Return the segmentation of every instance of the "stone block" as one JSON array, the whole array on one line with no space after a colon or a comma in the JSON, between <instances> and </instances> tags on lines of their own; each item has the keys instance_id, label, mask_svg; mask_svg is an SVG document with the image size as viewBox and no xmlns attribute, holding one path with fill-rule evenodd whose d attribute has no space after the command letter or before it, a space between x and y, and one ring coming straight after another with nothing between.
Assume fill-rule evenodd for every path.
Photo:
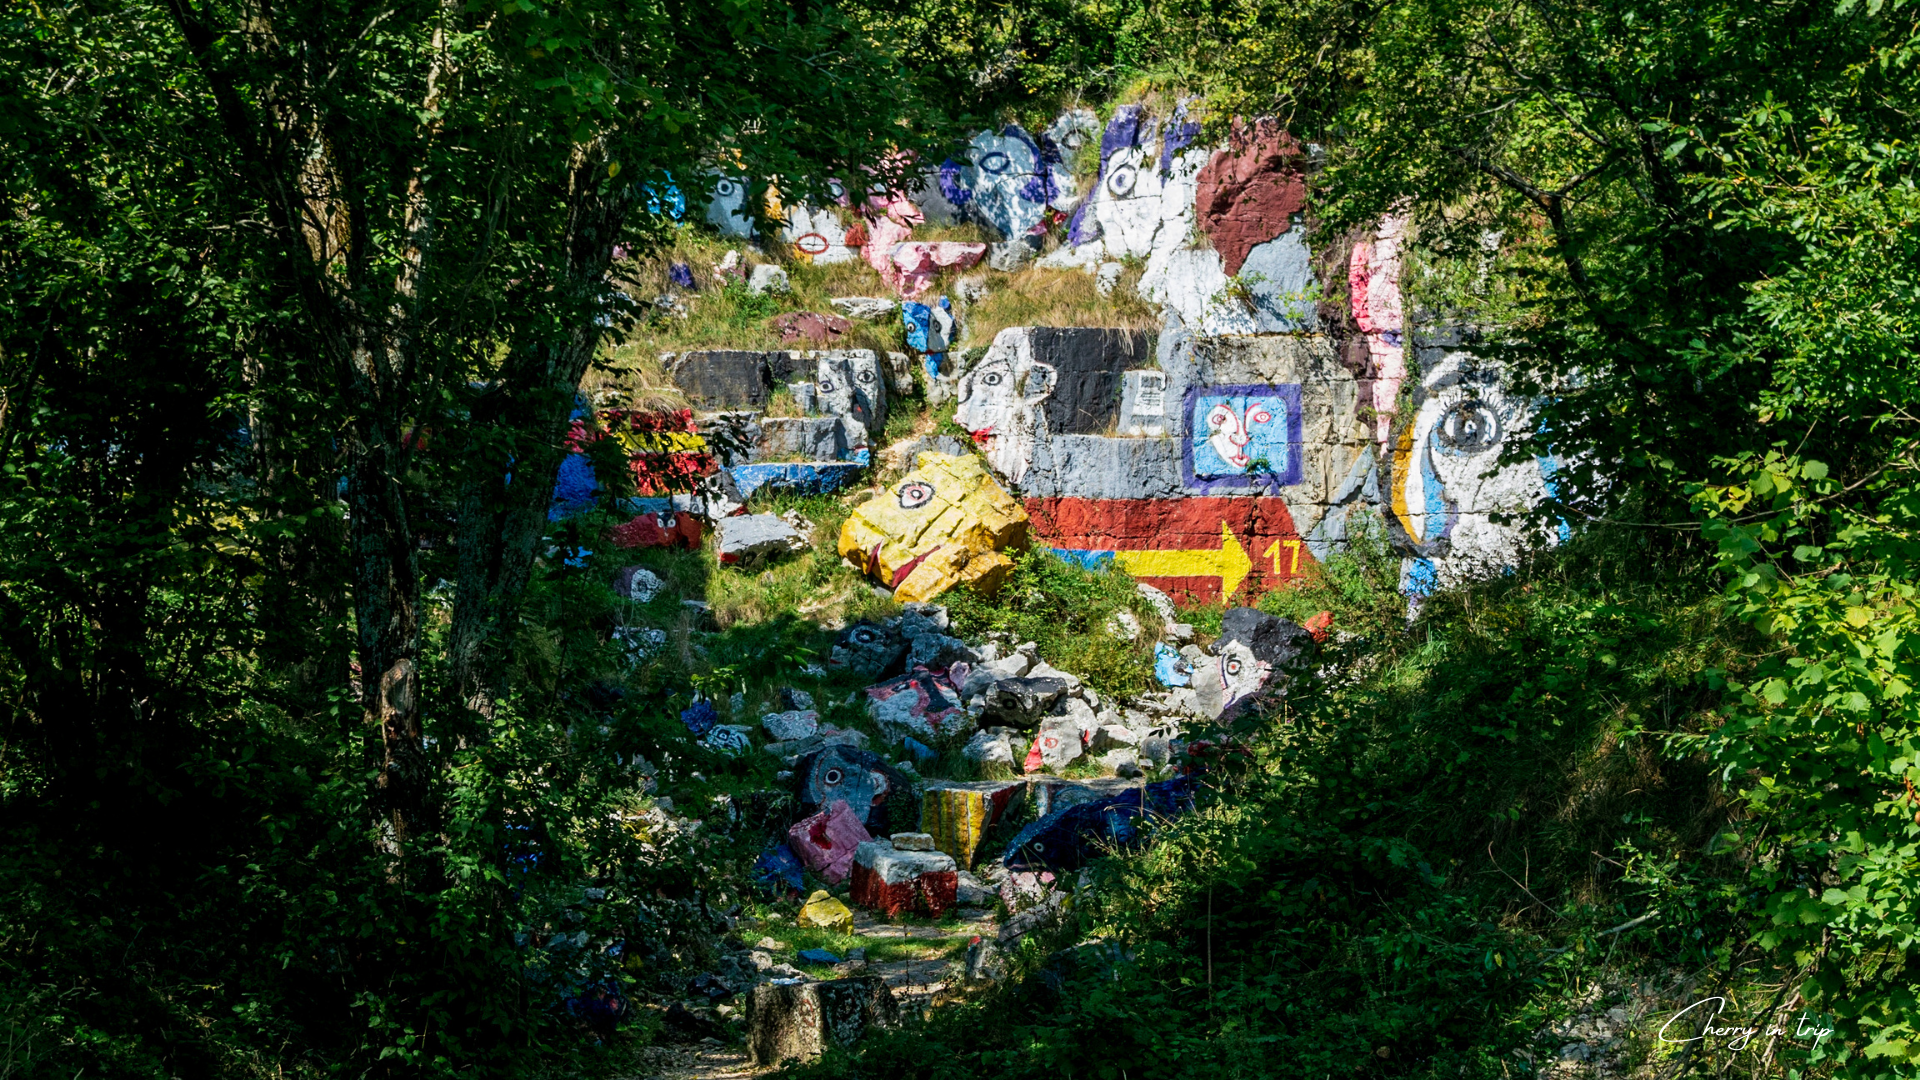
<instances>
[{"instance_id":1,"label":"stone block","mask_svg":"<svg viewBox=\"0 0 1920 1080\"><path fill-rule=\"evenodd\" d=\"M769 458L803 458L812 462L844 461L856 443L848 438L847 421L840 417L804 417L763 418L758 423L750 458L754 463ZM865 431L855 434L859 445L865 445Z\"/></svg>"},{"instance_id":2,"label":"stone block","mask_svg":"<svg viewBox=\"0 0 1920 1080\"><path fill-rule=\"evenodd\" d=\"M879 496L856 508L842 527L838 547L840 555L895 592L896 600L926 601L956 585L966 583L983 592L992 592L1012 566L1002 551L1025 546L1028 526L1025 512L988 474L977 458L922 453L917 467Z\"/></svg>"},{"instance_id":3,"label":"stone block","mask_svg":"<svg viewBox=\"0 0 1920 1080\"><path fill-rule=\"evenodd\" d=\"M1034 444L1020 489L1029 497L1067 497L1093 499L1177 500L1188 494L1181 469L1183 444L1178 438L1118 438L1101 435L1056 435Z\"/></svg>"},{"instance_id":4,"label":"stone block","mask_svg":"<svg viewBox=\"0 0 1920 1080\"><path fill-rule=\"evenodd\" d=\"M871 1027L893 1027L899 1022L898 1007L883 978L869 975L823 982L756 986L747 1002L747 1046L750 1059L757 1066L770 1067L791 1059L809 1060L831 1048L851 1046Z\"/></svg>"},{"instance_id":5,"label":"stone block","mask_svg":"<svg viewBox=\"0 0 1920 1080\"><path fill-rule=\"evenodd\" d=\"M894 834L889 838L895 848L900 851L911 851L920 852L937 850L931 834L920 832L900 832Z\"/></svg>"},{"instance_id":6,"label":"stone block","mask_svg":"<svg viewBox=\"0 0 1920 1080\"><path fill-rule=\"evenodd\" d=\"M788 554L804 552L811 547L807 534L790 518L772 514L759 514L722 518L718 525L718 557L721 564L747 569ZM754 465L739 468L759 468Z\"/></svg>"},{"instance_id":7,"label":"stone block","mask_svg":"<svg viewBox=\"0 0 1920 1080\"><path fill-rule=\"evenodd\" d=\"M809 868L830 884L837 884L846 880L857 848L872 838L855 812L842 800L836 800L830 808L794 824L788 831L788 844L796 856Z\"/></svg>"},{"instance_id":8,"label":"stone block","mask_svg":"<svg viewBox=\"0 0 1920 1080\"><path fill-rule=\"evenodd\" d=\"M1010 240L989 244L987 262L991 270L1011 273L1019 270L1032 262L1039 252L1038 237L1023 235Z\"/></svg>"},{"instance_id":9,"label":"stone block","mask_svg":"<svg viewBox=\"0 0 1920 1080\"><path fill-rule=\"evenodd\" d=\"M855 904L894 917L910 910L937 919L956 903L957 871L955 860L944 852L899 850L888 840L876 840L861 844L854 856L852 872L851 894Z\"/></svg>"},{"instance_id":10,"label":"stone block","mask_svg":"<svg viewBox=\"0 0 1920 1080\"><path fill-rule=\"evenodd\" d=\"M779 335L782 344L799 347L825 348L843 339L852 332L852 324L842 317L814 312L791 312L776 317L770 324L771 329Z\"/></svg>"},{"instance_id":11,"label":"stone block","mask_svg":"<svg viewBox=\"0 0 1920 1080\"><path fill-rule=\"evenodd\" d=\"M953 857L960 866L971 868L975 855L990 830L1010 814L1017 812L1025 797L1027 784L1019 781L928 781L922 789L921 827L938 849ZM992 733L983 731L975 738L992 737ZM1005 764L1011 764L1011 751L1009 747Z\"/></svg>"},{"instance_id":12,"label":"stone block","mask_svg":"<svg viewBox=\"0 0 1920 1080\"><path fill-rule=\"evenodd\" d=\"M1068 690L1068 684L1063 679L1042 677L1035 678L1022 677L998 680L982 693L981 722L1000 724L1022 730L1033 730L1052 707Z\"/></svg>"},{"instance_id":13,"label":"stone block","mask_svg":"<svg viewBox=\"0 0 1920 1080\"><path fill-rule=\"evenodd\" d=\"M1084 755L1084 738L1082 730L1076 725L1069 723L1043 724L1036 736L1034 745L1043 766L1057 771L1063 769Z\"/></svg>"},{"instance_id":14,"label":"stone block","mask_svg":"<svg viewBox=\"0 0 1920 1080\"><path fill-rule=\"evenodd\" d=\"M909 665L937 669L948 668L957 662L974 663L977 659L975 652L960 639L940 633L924 633L913 637L907 661Z\"/></svg>"},{"instance_id":15,"label":"stone block","mask_svg":"<svg viewBox=\"0 0 1920 1080\"><path fill-rule=\"evenodd\" d=\"M769 743L764 750L790 767L797 765L801 760L831 747L845 747L857 750L865 750L869 740L865 733L855 730L843 730L824 728L819 733L801 739Z\"/></svg>"},{"instance_id":16,"label":"stone block","mask_svg":"<svg viewBox=\"0 0 1920 1080\"><path fill-rule=\"evenodd\" d=\"M1167 374L1157 370L1131 370L1124 373L1117 434L1128 437L1162 437L1168 434Z\"/></svg>"},{"instance_id":17,"label":"stone block","mask_svg":"<svg viewBox=\"0 0 1920 1080\"><path fill-rule=\"evenodd\" d=\"M1268 664L1272 670L1279 671L1293 662L1310 643L1311 633L1289 620L1249 607L1238 607L1228 610L1223 617L1219 642L1236 641L1246 645L1254 657Z\"/></svg>"},{"instance_id":18,"label":"stone block","mask_svg":"<svg viewBox=\"0 0 1920 1080\"><path fill-rule=\"evenodd\" d=\"M1249 646L1239 640L1222 640L1215 642L1213 654L1193 664L1193 707L1201 716L1213 719L1229 718L1256 701L1267 687L1273 669L1268 663L1256 657Z\"/></svg>"}]
</instances>

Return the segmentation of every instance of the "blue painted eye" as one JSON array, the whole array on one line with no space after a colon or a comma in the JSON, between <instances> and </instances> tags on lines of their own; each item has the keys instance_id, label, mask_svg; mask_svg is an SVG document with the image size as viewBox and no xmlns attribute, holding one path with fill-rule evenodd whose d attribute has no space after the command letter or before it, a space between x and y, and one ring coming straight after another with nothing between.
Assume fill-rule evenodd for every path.
<instances>
[{"instance_id":1,"label":"blue painted eye","mask_svg":"<svg viewBox=\"0 0 1920 1080\"><path fill-rule=\"evenodd\" d=\"M1003 152L995 151L984 154L977 165L982 171L995 175L1002 174L1008 171L1011 165L1010 157Z\"/></svg>"}]
</instances>

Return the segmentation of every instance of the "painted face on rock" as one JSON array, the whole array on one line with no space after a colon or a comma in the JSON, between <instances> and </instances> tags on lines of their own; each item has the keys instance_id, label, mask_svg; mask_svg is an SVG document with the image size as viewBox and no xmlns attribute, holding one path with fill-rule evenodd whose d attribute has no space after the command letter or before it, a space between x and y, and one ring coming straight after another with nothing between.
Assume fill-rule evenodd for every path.
<instances>
[{"instance_id":1,"label":"painted face on rock","mask_svg":"<svg viewBox=\"0 0 1920 1080\"><path fill-rule=\"evenodd\" d=\"M1447 358L1423 379L1422 399L1409 432L1402 437L1402 460L1397 462L1395 510L1416 543L1429 543L1453 535L1463 517L1483 518L1491 512L1521 510L1543 494L1538 465L1531 462L1500 468L1497 453L1510 433L1525 423L1525 410L1505 394L1496 369L1476 365L1471 358L1458 353Z\"/></svg>"},{"instance_id":2,"label":"painted face on rock","mask_svg":"<svg viewBox=\"0 0 1920 1080\"><path fill-rule=\"evenodd\" d=\"M1263 405L1252 403L1239 412L1230 404L1224 402L1214 406L1209 412L1206 420L1210 433L1208 442L1220 459L1236 469L1244 470L1253 463L1246 449L1253 440L1253 428L1273 422L1273 414Z\"/></svg>"},{"instance_id":3,"label":"painted face on rock","mask_svg":"<svg viewBox=\"0 0 1920 1080\"><path fill-rule=\"evenodd\" d=\"M1017 484L1030 465L1039 405L1052 393L1056 372L1050 364L1026 362L996 348L961 379L955 420L985 447L988 460L995 470Z\"/></svg>"}]
</instances>

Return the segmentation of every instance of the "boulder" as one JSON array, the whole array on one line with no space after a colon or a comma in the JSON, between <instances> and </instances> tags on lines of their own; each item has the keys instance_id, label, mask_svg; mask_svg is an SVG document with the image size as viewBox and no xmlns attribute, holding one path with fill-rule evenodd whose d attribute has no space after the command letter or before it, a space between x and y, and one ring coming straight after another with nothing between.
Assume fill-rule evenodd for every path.
<instances>
[{"instance_id":1,"label":"boulder","mask_svg":"<svg viewBox=\"0 0 1920 1080\"><path fill-rule=\"evenodd\" d=\"M1242 641L1223 639L1215 642L1215 654L1195 664L1192 692L1194 710L1201 716L1212 719L1229 718L1257 700L1267 687L1273 669L1268 663L1257 658L1250 647Z\"/></svg>"},{"instance_id":2,"label":"boulder","mask_svg":"<svg viewBox=\"0 0 1920 1080\"><path fill-rule=\"evenodd\" d=\"M1103 724L1095 729L1089 742L1089 749L1097 754L1117 749L1132 749L1138 747L1143 739L1139 734L1123 726L1115 724Z\"/></svg>"},{"instance_id":3,"label":"boulder","mask_svg":"<svg viewBox=\"0 0 1920 1080\"><path fill-rule=\"evenodd\" d=\"M857 296L853 297L836 297L829 300L829 305L848 318L865 321L879 321L889 318L899 306L897 301L887 298L866 297Z\"/></svg>"},{"instance_id":4,"label":"boulder","mask_svg":"<svg viewBox=\"0 0 1920 1080\"><path fill-rule=\"evenodd\" d=\"M817 734L819 727L818 713L810 709L797 709L791 711L772 713L761 718L761 724L770 739L782 742L809 738Z\"/></svg>"},{"instance_id":5,"label":"boulder","mask_svg":"<svg viewBox=\"0 0 1920 1080\"><path fill-rule=\"evenodd\" d=\"M707 733L703 741L708 748L734 757L751 749L751 728L744 725L717 725Z\"/></svg>"},{"instance_id":6,"label":"boulder","mask_svg":"<svg viewBox=\"0 0 1920 1080\"><path fill-rule=\"evenodd\" d=\"M808 898L797 917L797 923L800 927L822 929L837 933L852 933L854 920L852 910L825 890L816 890Z\"/></svg>"},{"instance_id":7,"label":"boulder","mask_svg":"<svg viewBox=\"0 0 1920 1080\"><path fill-rule=\"evenodd\" d=\"M973 663L977 661L977 655L963 640L939 633L923 633L913 638L907 662L911 666L938 669L951 667L956 662Z\"/></svg>"},{"instance_id":8,"label":"boulder","mask_svg":"<svg viewBox=\"0 0 1920 1080\"><path fill-rule=\"evenodd\" d=\"M801 739L770 743L764 747L765 751L790 767L795 766L801 759L831 747L846 747L865 751L869 738L864 733L856 730L842 730L823 727L817 734Z\"/></svg>"},{"instance_id":9,"label":"boulder","mask_svg":"<svg viewBox=\"0 0 1920 1080\"><path fill-rule=\"evenodd\" d=\"M679 547L698 549L704 531L699 519L690 513L668 514L664 520L658 514L650 512L639 515L610 531L609 539L615 547L627 549L647 547Z\"/></svg>"},{"instance_id":10,"label":"boulder","mask_svg":"<svg viewBox=\"0 0 1920 1080\"><path fill-rule=\"evenodd\" d=\"M1283 670L1307 648L1312 639L1311 632L1286 619L1253 608L1239 607L1228 610L1223 617L1221 632L1214 648L1217 654L1220 642L1236 641L1243 643L1255 658L1266 663L1274 671Z\"/></svg>"},{"instance_id":11,"label":"boulder","mask_svg":"<svg viewBox=\"0 0 1920 1080\"><path fill-rule=\"evenodd\" d=\"M639 603L651 602L666 584L654 571L638 566L629 566L620 571L614 582L614 592L623 598Z\"/></svg>"},{"instance_id":12,"label":"boulder","mask_svg":"<svg viewBox=\"0 0 1920 1080\"><path fill-rule=\"evenodd\" d=\"M961 750L962 758L982 764L1002 764L1010 767L1015 765L1012 737L1018 734L1010 728L998 727L976 733Z\"/></svg>"},{"instance_id":13,"label":"boulder","mask_svg":"<svg viewBox=\"0 0 1920 1080\"><path fill-rule=\"evenodd\" d=\"M750 293L783 295L791 292L791 286L788 274L783 268L772 264L760 264L753 267L748 278L747 287Z\"/></svg>"},{"instance_id":14,"label":"boulder","mask_svg":"<svg viewBox=\"0 0 1920 1080\"><path fill-rule=\"evenodd\" d=\"M1018 781L929 781L923 786L920 828L931 837L935 847L953 857L959 865L971 868L976 853L990 830L999 822L1018 810L1025 797L1026 785ZM980 732L975 741L994 738L990 732ZM1005 764L1012 764L1011 746L1007 746Z\"/></svg>"},{"instance_id":15,"label":"boulder","mask_svg":"<svg viewBox=\"0 0 1920 1080\"><path fill-rule=\"evenodd\" d=\"M919 807L912 780L874 753L849 746L829 746L795 764L795 795L804 814L831 808L836 802L845 802L870 830L884 834L914 828L919 820Z\"/></svg>"},{"instance_id":16,"label":"boulder","mask_svg":"<svg viewBox=\"0 0 1920 1080\"><path fill-rule=\"evenodd\" d=\"M998 679L981 694L982 711L980 717L982 723L992 722L1024 730L1031 730L1038 726L1042 717L1068 692L1068 685L1064 679L1047 677Z\"/></svg>"},{"instance_id":17,"label":"boulder","mask_svg":"<svg viewBox=\"0 0 1920 1080\"><path fill-rule=\"evenodd\" d=\"M830 884L837 884L846 880L858 846L872 839L859 818L844 801L836 801L831 808L798 822L788 830L788 845L801 862Z\"/></svg>"},{"instance_id":18,"label":"boulder","mask_svg":"<svg viewBox=\"0 0 1920 1080\"><path fill-rule=\"evenodd\" d=\"M963 869L957 872L956 902L961 906L980 907L990 906L996 901L997 897L993 890L969 872Z\"/></svg>"},{"instance_id":19,"label":"boulder","mask_svg":"<svg viewBox=\"0 0 1920 1080\"><path fill-rule=\"evenodd\" d=\"M852 324L842 317L814 312L793 312L776 317L770 324L784 345L824 348L851 334Z\"/></svg>"},{"instance_id":20,"label":"boulder","mask_svg":"<svg viewBox=\"0 0 1920 1080\"><path fill-rule=\"evenodd\" d=\"M851 895L855 904L892 917L910 911L938 918L954 906L957 888L957 868L953 857L938 851L899 850L889 840L873 840L860 845L853 859Z\"/></svg>"},{"instance_id":21,"label":"boulder","mask_svg":"<svg viewBox=\"0 0 1920 1080\"><path fill-rule=\"evenodd\" d=\"M898 1006L884 980L872 975L787 986L769 984L755 987L747 1003L747 1046L751 1062L766 1068L790 1059L810 1059L833 1047L845 1047L857 1042L869 1027L892 1027L898 1023Z\"/></svg>"},{"instance_id":22,"label":"boulder","mask_svg":"<svg viewBox=\"0 0 1920 1080\"><path fill-rule=\"evenodd\" d=\"M977 458L924 453L915 469L879 496L855 509L843 525L837 548L841 556L890 589L900 601L926 601L963 582L990 596L1013 566L1004 551L1027 545L1028 522L1025 510L994 481Z\"/></svg>"},{"instance_id":23,"label":"boulder","mask_svg":"<svg viewBox=\"0 0 1920 1080\"><path fill-rule=\"evenodd\" d=\"M1078 726L1069 722L1061 722L1056 718L1048 725L1043 725L1036 736L1035 747L1039 753L1042 765L1059 771L1084 755L1084 744L1082 732Z\"/></svg>"},{"instance_id":24,"label":"boulder","mask_svg":"<svg viewBox=\"0 0 1920 1080\"><path fill-rule=\"evenodd\" d=\"M789 518L773 514L759 514L722 518L718 526L719 563L748 569L781 556L806 551L811 547L806 533Z\"/></svg>"},{"instance_id":25,"label":"boulder","mask_svg":"<svg viewBox=\"0 0 1920 1080\"><path fill-rule=\"evenodd\" d=\"M898 832L891 835L890 840L898 851L914 851L919 852L936 850L934 839L930 834L922 832Z\"/></svg>"},{"instance_id":26,"label":"boulder","mask_svg":"<svg viewBox=\"0 0 1920 1080\"><path fill-rule=\"evenodd\" d=\"M843 631L830 652L827 666L831 669L842 669L866 679L879 679L897 671L909 648L908 641L895 626L860 622Z\"/></svg>"}]
</instances>

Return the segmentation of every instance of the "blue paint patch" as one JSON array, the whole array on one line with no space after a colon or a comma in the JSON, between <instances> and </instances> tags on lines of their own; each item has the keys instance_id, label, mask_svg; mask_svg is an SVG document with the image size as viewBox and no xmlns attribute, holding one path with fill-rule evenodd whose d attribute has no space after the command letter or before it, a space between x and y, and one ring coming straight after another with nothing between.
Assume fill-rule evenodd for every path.
<instances>
[{"instance_id":1,"label":"blue paint patch","mask_svg":"<svg viewBox=\"0 0 1920 1080\"><path fill-rule=\"evenodd\" d=\"M551 522L593 509L600 487L594 474L591 463L584 454L570 453L562 459L548 515Z\"/></svg>"},{"instance_id":2,"label":"blue paint patch","mask_svg":"<svg viewBox=\"0 0 1920 1080\"><path fill-rule=\"evenodd\" d=\"M669 174L664 183L659 185L649 182L644 187L647 199L647 212L654 215L664 215L678 221L684 217L686 209L686 199L684 194Z\"/></svg>"},{"instance_id":3,"label":"blue paint patch","mask_svg":"<svg viewBox=\"0 0 1920 1080\"><path fill-rule=\"evenodd\" d=\"M1409 560L1403 573L1403 583L1402 592L1411 597L1424 597L1432 594L1438 588L1437 569L1431 559L1421 558Z\"/></svg>"},{"instance_id":4,"label":"blue paint patch","mask_svg":"<svg viewBox=\"0 0 1920 1080\"><path fill-rule=\"evenodd\" d=\"M717 711L709 701L701 700L692 703L689 708L681 711L680 718L691 734L697 737L703 736L713 729L718 720Z\"/></svg>"},{"instance_id":5,"label":"blue paint patch","mask_svg":"<svg viewBox=\"0 0 1920 1080\"><path fill-rule=\"evenodd\" d=\"M1061 560L1075 564L1091 571L1102 571L1111 567L1115 552L1107 550L1047 548L1049 552Z\"/></svg>"},{"instance_id":6,"label":"blue paint patch","mask_svg":"<svg viewBox=\"0 0 1920 1080\"><path fill-rule=\"evenodd\" d=\"M812 948L800 951L797 955L798 959L809 963L827 965L839 964L842 959L830 951L820 948Z\"/></svg>"},{"instance_id":7,"label":"blue paint patch","mask_svg":"<svg viewBox=\"0 0 1920 1080\"><path fill-rule=\"evenodd\" d=\"M1178 651L1165 642L1156 643L1154 668L1156 677L1162 685L1170 687L1184 687L1191 684L1191 675L1190 668Z\"/></svg>"},{"instance_id":8,"label":"blue paint patch","mask_svg":"<svg viewBox=\"0 0 1920 1080\"><path fill-rule=\"evenodd\" d=\"M1277 489L1300 482L1302 467L1301 389L1300 384L1198 386L1187 391L1184 408L1190 434L1181 454L1184 479L1189 486L1200 491Z\"/></svg>"},{"instance_id":9,"label":"blue paint patch","mask_svg":"<svg viewBox=\"0 0 1920 1080\"><path fill-rule=\"evenodd\" d=\"M867 466L865 461L849 462L769 463L735 466L730 471L742 498L747 498L757 489L770 485L775 489L807 494L826 494L846 488L865 472Z\"/></svg>"},{"instance_id":10,"label":"blue paint patch","mask_svg":"<svg viewBox=\"0 0 1920 1080\"><path fill-rule=\"evenodd\" d=\"M910 736L903 738L903 746L914 759L919 762L924 762L937 756L937 751Z\"/></svg>"},{"instance_id":11,"label":"blue paint patch","mask_svg":"<svg viewBox=\"0 0 1920 1080\"><path fill-rule=\"evenodd\" d=\"M757 857L753 869L753 879L756 886L765 892L778 897L786 893L799 893L804 884L803 866L783 840L770 846Z\"/></svg>"}]
</instances>

